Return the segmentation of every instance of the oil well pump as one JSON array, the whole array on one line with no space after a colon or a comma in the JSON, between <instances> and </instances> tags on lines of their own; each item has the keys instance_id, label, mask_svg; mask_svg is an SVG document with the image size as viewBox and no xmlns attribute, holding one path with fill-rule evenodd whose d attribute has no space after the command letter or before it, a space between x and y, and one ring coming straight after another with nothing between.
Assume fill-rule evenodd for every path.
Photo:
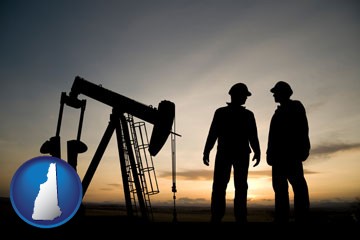
<instances>
[{"instance_id":1,"label":"oil well pump","mask_svg":"<svg viewBox=\"0 0 360 240\"><path fill-rule=\"evenodd\" d=\"M91 181L114 131L116 133L117 145L119 153L120 166L123 184L125 203L128 217L135 217L140 214L142 219L147 221L153 219L150 199L150 195L159 193L159 189L156 178L155 169L153 164L152 157L156 156L163 146L171 133L173 166L175 162L174 152L175 136L181 136L175 132L175 105L173 102L166 100L161 101L156 108L150 105L146 105L129 98L88 81L83 78L76 76L69 94L62 92L61 96L59 113L56 131L56 135L47 140L40 148L40 152L44 154L49 154L55 157L61 158L60 130L61 126L64 105L81 110L77 135L77 139L67 141L67 161L77 171L77 159L79 154L87 151L87 145L80 140L86 104L86 100L77 98L81 95L87 96L111 107L112 109L107 127L82 180L83 196L84 197ZM152 124L154 125L149 142L145 122ZM173 171L173 183L172 190L174 194L174 203L176 190L175 177L175 173ZM134 122L134 117L144 121ZM174 219L175 217L176 211L174 211Z\"/></svg>"}]
</instances>

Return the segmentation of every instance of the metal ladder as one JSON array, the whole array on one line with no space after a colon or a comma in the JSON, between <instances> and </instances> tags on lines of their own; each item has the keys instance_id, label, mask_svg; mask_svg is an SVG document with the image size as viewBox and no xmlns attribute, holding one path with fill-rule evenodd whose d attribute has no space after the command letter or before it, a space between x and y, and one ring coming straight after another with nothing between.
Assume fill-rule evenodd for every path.
<instances>
[{"instance_id":1,"label":"metal ladder","mask_svg":"<svg viewBox=\"0 0 360 240\"><path fill-rule=\"evenodd\" d=\"M135 216L139 216L139 212L137 204L137 199L136 192L135 181L132 175L131 165L130 163L129 154L126 146L124 134L122 132L121 138L122 136L122 141L123 145L122 147L124 151L125 162L126 168L126 175L128 180L127 180L129 188L130 198L133 211L132 212Z\"/></svg>"},{"instance_id":2,"label":"metal ladder","mask_svg":"<svg viewBox=\"0 0 360 240\"><path fill-rule=\"evenodd\" d=\"M148 141L148 137L146 129L145 122L134 122L134 117L130 114L126 114L126 121L128 122L131 136L130 139L133 149L135 157L137 172L141 184L144 201L150 218L153 221L153 214L151 205L150 196L159 193L159 189L155 172L153 161L151 156L147 150L149 146ZM129 189L130 191L132 204L136 214L138 214L137 204L136 197L137 195L136 190L129 159L130 158L126 157L126 169L128 177ZM124 147L125 153L127 153L126 145ZM124 155L128 156L128 154Z\"/></svg>"}]
</instances>

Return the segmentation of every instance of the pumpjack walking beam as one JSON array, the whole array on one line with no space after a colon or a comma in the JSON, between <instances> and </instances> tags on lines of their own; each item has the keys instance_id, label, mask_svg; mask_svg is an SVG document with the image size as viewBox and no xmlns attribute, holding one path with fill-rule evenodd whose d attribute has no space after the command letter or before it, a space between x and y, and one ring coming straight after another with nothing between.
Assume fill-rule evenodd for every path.
<instances>
[{"instance_id":1,"label":"pumpjack walking beam","mask_svg":"<svg viewBox=\"0 0 360 240\"><path fill-rule=\"evenodd\" d=\"M74 81L69 96L72 99L77 99L78 95L82 94L92 98L114 108L119 109L124 113L128 113L136 117L154 125L151 137L148 151L154 157L161 149L170 135L172 126L174 121L175 111L175 105L173 102L166 100L160 102L157 108L145 105L136 101L97 85L77 76ZM176 133L172 133L177 135Z\"/></svg>"}]
</instances>

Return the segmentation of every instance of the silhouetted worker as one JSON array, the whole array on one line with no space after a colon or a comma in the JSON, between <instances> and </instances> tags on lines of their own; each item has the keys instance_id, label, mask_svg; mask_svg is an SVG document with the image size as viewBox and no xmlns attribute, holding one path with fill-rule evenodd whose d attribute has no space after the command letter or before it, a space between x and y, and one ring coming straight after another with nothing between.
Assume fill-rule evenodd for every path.
<instances>
[{"instance_id":1,"label":"silhouetted worker","mask_svg":"<svg viewBox=\"0 0 360 240\"><path fill-rule=\"evenodd\" d=\"M237 83L230 88L229 93L232 101L225 106L218 108L214 114L207 138L203 153L203 163L209 167L209 154L217 140L217 151L215 159L211 200L211 222L221 222L224 216L226 207L226 190L231 174L231 170L233 167L234 184L235 188L234 205L234 215L237 222L243 223L247 222L247 199L248 183L247 183L250 154L254 150L253 161L255 161L254 167L259 164L261 155L256 123L254 115L251 111L246 109L243 105L251 94L245 84L241 83Z\"/></svg>"},{"instance_id":2,"label":"silhouetted worker","mask_svg":"<svg viewBox=\"0 0 360 240\"><path fill-rule=\"evenodd\" d=\"M270 91L273 93L274 99L279 104L271 120L268 137L267 156L267 162L272 168L272 183L275 196L275 222L289 222L290 212L290 208L288 188L288 182L291 184L294 195L294 214L296 223L305 221L309 211L310 203L307 183L304 176L303 167L303 162L308 158L310 150L309 130L307 117L305 109L303 105L300 101L290 99L293 92L289 84L280 80Z\"/></svg>"}]
</instances>

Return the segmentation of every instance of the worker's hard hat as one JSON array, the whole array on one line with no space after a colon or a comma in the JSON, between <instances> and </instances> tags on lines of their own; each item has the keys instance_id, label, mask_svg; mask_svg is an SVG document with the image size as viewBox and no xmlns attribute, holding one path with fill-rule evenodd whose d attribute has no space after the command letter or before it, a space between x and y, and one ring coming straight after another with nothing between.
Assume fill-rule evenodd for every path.
<instances>
[{"instance_id":1,"label":"worker's hard hat","mask_svg":"<svg viewBox=\"0 0 360 240\"><path fill-rule=\"evenodd\" d=\"M230 89L229 92L230 95L242 95L249 96L253 95L249 91L247 87L244 83L238 83L234 84Z\"/></svg>"},{"instance_id":2,"label":"worker's hard hat","mask_svg":"<svg viewBox=\"0 0 360 240\"><path fill-rule=\"evenodd\" d=\"M293 93L293 92L289 84L283 81L278 81L273 88L271 88L270 92L274 93L278 93L289 96L290 97Z\"/></svg>"}]
</instances>

